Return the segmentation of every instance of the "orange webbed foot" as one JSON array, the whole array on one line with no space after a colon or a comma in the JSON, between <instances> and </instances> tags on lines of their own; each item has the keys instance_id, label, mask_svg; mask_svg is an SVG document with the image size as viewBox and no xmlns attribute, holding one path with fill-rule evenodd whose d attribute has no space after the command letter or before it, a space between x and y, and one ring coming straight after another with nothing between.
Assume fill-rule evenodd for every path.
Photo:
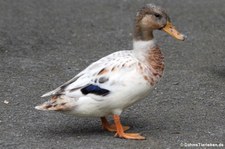
<instances>
[{"instance_id":1,"label":"orange webbed foot","mask_svg":"<svg viewBox=\"0 0 225 149\"><path fill-rule=\"evenodd\" d=\"M106 127L104 126L103 128L108 131L112 132L116 132L117 130L115 124L112 124ZM128 126L122 126L123 130L126 131L131 127Z\"/></svg>"},{"instance_id":2,"label":"orange webbed foot","mask_svg":"<svg viewBox=\"0 0 225 149\"><path fill-rule=\"evenodd\" d=\"M122 125L120 121L120 119L119 115L113 115L115 124L116 126L117 131L116 132L115 136L117 136L121 138L128 139L139 140L143 140L146 138L142 136L138 133L124 133L124 131Z\"/></svg>"},{"instance_id":3,"label":"orange webbed foot","mask_svg":"<svg viewBox=\"0 0 225 149\"><path fill-rule=\"evenodd\" d=\"M119 133L121 134L117 133L116 132L115 137L117 136L121 138L127 139L140 140L145 140L145 137L142 136L138 133Z\"/></svg>"},{"instance_id":4,"label":"orange webbed foot","mask_svg":"<svg viewBox=\"0 0 225 149\"><path fill-rule=\"evenodd\" d=\"M101 117L102 125L103 129L104 129L110 132L116 132L117 130L116 125L114 124L109 124L109 123L105 117ZM124 132L125 131L127 130L131 127L127 126L122 126Z\"/></svg>"}]
</instances>

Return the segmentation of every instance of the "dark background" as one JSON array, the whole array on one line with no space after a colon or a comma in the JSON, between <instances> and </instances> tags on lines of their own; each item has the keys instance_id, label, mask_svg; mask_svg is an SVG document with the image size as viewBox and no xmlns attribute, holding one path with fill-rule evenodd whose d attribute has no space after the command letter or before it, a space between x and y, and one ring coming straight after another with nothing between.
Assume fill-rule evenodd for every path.
<instances>
[{"instance_id":1,"label":"dark background","mask_svg":"<svg viewBox=\"0 0 225 149\"><path fill-rule=\"evenodd\" d=\"M166 148L170 149L179 148L181 143L225 143L225 121L224 117L225 97L225 38L224 34L225 22L225 5L224 0L135 0L94 0L90 1L85 0L0 0L0 86L1 90L0 105L0 148L14 149L19 148L23 149L38 148L99 148ZM155 36L165 56L166 66L164 77L148 97L125 111L122 115L122 124L133 126L128 132L140 132L148 139L143 141L126 140L112 137L115 135L102 130L98 118L82 118L51 112L42 112L35 110L34 106L48 99L39 98L42 94L57 87L74 76L92 62L115 51L132 48L132 41L133 23L136 11L146 3L153 3L163 6L168 11L174 25L189 38L184 42L177 41L163 32L156 31ZM3 101L8 100L8 105Z\"/></svg>"}]
</instances>

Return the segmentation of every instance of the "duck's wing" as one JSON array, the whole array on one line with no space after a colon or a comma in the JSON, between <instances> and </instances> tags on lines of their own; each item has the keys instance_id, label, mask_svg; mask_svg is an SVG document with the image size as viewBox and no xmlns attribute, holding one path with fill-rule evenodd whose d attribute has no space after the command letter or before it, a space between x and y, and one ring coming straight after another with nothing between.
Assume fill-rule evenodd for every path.
<instances>
[{"instance_id":1,"label":"duck's wing","mask_svg":"<svg viewBox=\"0 0 225 149\"><path fill-rule=\"evenodd\" d=\"M129 69L130 71L134 65L138 63L137 59L134 57L132 51L120 51L109 55L93 63L73 78L67 82L60 86L54 90L42 95L42 97L58 95L64 95L75 98L80 96L89 94L93 94L101 96L105 96L109 94L111 89L116 87L118 85L114 82L116 80L123 79L120 77L122 77L124 73L129 73ZM116 84L112 85L112 83Z\"/></svg>"}]
</instances>

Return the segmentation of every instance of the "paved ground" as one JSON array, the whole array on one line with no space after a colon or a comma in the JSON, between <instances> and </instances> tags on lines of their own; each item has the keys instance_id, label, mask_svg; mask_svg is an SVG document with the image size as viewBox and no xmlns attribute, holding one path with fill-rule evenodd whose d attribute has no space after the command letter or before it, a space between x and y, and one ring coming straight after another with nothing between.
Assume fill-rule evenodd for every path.
<instances>
[{"instance_id":1,"label":"paved ground","mask_svg":"<svg viewBox=\"0 0 225 149\"><path fill-rule=\"evenodd\" d=\"M0 148L14 149L18 148L23 149L38 148L42 149L53 148L57 149L66 148L148 148L156 149L161 148L181 148L180 143L225 143L225 121L224 117L225 97L225 38L224 34L225 14L225 4L223 0L212 1L208 0L165 0L154 0L150 1L138 0L125 0L121 1L113 0L108 1L102 0L84 1L74 0L23 0L19 1L7 0L0 0L0 86L1 90L0 107ZM156 32L156 36L164 52L166 61L166 68L164 77L148 98L128 109L122 114L122 123L133 126L129 132L140 132L148 139L144 141L133 141L114 138L112 134L101 130L99 119L91 118L81 118L55 113L47 113L34 110L34 106L46 100L39 98L42 94L56 87L71 78L90 63L116 50L131 49L133 21L136 11L144 4L154 1L167 9L176 27L190 38L185 42L176 41L164 33ZM8 100L8 105L3 101Z\"/></svg>"}]
</instances>

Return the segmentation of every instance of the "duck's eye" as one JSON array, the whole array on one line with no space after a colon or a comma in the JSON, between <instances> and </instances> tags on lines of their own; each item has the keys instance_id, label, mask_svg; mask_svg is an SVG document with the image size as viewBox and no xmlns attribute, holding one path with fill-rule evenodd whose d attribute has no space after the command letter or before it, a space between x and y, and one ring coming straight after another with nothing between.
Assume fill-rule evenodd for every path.
<instances>
[{"instance_id":1,"label":"duck's eye","mask_svg":"<svg viewBox=\"0 0 225 149\"><path fill-rule=\"evenodd\" d=\"M154 15L155 17L160 19L162 16L160 14L156 13Z\"/></svg>"}]
</instances>

